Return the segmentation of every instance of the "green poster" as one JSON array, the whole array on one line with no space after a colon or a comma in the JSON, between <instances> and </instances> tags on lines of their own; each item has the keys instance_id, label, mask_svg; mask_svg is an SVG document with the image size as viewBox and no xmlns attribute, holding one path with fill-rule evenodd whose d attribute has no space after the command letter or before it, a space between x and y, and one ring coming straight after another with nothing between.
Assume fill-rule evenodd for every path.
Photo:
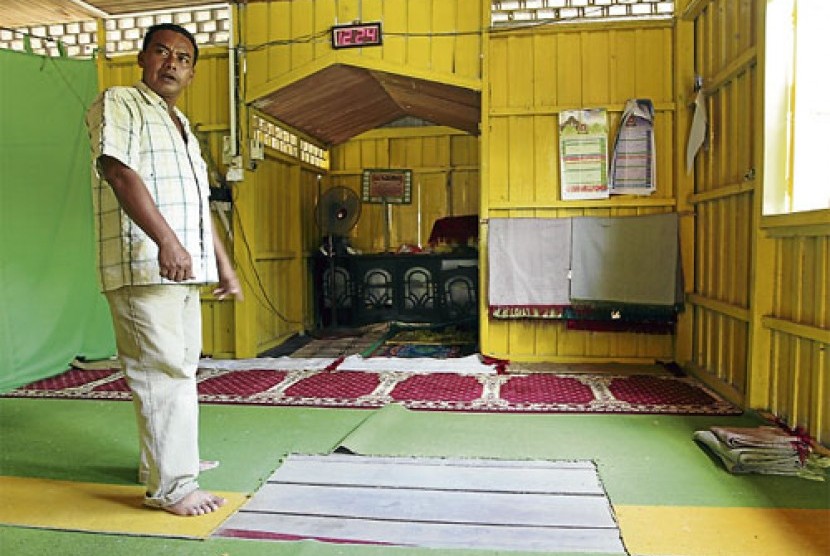
<instances>
[{"instance_id":1,"label":"green poster","mask_svg":"<svg viewBox=\"0 0 830 556\"><path fill-rule=\"evenodd\" d=\"M559 113L561 193L562 200L595 199L609 198L607 169L608 163L608 117L605 109L580 109L563 111Z\"/></svg>"}]
</instances>

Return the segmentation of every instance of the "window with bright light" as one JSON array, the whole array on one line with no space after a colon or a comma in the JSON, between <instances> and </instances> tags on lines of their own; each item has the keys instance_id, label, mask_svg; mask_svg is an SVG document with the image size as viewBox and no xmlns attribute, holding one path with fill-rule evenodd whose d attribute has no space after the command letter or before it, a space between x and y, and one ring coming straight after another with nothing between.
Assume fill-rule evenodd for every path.
<instances>
[{"instance_id":1,"label":"window with bright light","mask_svg":"<svg viewBox=\"0 0 830 556\"><path fill-rule=\"evenodd\" d=\"M830 45L826 24L830 19L830 3L826 0L769 0L766 13L765 84L765 163L764 214L782 214L830 208L830 150L828 146L828 133L830 129L830 73L827 69L827 58Z\"/></svg>"}]
</instances>

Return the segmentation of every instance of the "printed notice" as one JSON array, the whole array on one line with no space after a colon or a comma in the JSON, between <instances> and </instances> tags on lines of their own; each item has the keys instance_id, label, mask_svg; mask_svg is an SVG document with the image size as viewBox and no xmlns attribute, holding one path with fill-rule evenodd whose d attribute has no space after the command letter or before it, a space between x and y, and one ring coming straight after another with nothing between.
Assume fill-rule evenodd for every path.
<instances>
[{"instance_id":1,"label":"printed notice","mask_svg":"<svg viewBox=\"0 0 830 556\"><path fill-rule=\"evenodd\" d=\"M560 143L561 192L563 200L590 199L606 198L609 196L607 167L608 163L608 122L606 109L564 110L559 116Z\"/></svg>"},{"instance_id":2,"label":"printed notice","mask_svg":"<svg viewBox=\"0 0 830 556\"><path fill-rule=\"evenodd\" d=\"M651 101L647 99L628 100L621 120L612 157L610 187L610 194L628 194L645 195L653 193L656 188L655 158L656 158L653 126L654 110Z\"/></svg>"}]
</instances>

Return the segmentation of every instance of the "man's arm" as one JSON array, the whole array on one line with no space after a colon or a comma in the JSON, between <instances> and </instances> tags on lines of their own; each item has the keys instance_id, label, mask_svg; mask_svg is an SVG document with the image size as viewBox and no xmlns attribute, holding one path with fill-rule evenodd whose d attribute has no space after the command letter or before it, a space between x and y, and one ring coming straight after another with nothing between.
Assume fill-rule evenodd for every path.
<instances>
[{"instance_id":1,"label":"man's arm","mask_svg":"<svg viewBox=\"0 0 830 556\"><path fill-rule=\"evenodd\" d=\"M103 176L112 188L121 206L127 214L158 246L159 253L158 258L161 277L178 282L193 278L192 258L160 212L140 176L133 170L115 158L105 155L98 158L98 166Z\"/></svg>"},{"instance_id":2,"label":"man's arm","mask_svg":"<svg viewBox=\"0 0 830 556\"><path fill-rule=\"evenodd\" d=\"M232 295L239 300L243 300L243 294L235 272L217 230L215 223L211 220L211 225L213 236L214 249L216 257L219 277L219 286L213 290L213 294L219 299L223 299L228 295Z\"/></svg>"}]
</instances>

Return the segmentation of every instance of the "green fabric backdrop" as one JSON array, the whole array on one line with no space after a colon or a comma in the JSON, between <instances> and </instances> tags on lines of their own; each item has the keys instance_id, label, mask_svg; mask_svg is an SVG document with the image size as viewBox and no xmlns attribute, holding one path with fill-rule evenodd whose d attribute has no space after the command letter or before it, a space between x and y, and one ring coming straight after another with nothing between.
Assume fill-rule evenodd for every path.
<instances>
[{"instance_id":1,"label":"green fabric backdrop","mask_svg":"<svg viewBox=\"0 0 830 556\"><path fill-rule=\"evenodd\" d=\"M0 392L42 378L63 372L76 355L93 359L109 357L115 351L111 323L105 299L98 291L95 271L90 180L89 148L83 115L97 93L97 73L94 61L48 58L0 49L0 220Z\"/></svg>"}]
</instances>

